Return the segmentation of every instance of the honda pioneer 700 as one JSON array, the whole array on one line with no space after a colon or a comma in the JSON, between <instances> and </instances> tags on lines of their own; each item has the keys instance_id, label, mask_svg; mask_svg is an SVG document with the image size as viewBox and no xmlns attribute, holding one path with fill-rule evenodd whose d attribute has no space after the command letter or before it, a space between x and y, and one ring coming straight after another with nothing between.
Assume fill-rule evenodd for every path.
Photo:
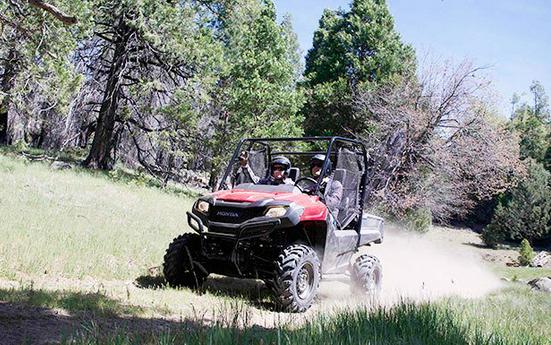
<instances>
[{"instance_id":1,"label":"honda pioneer 700","mask_svg":"<svg viewBox=\"0 0 551 345\"><path fill-rule=\"evenodd\" d=\"M304 138L278 138L244 139L239 143L216 192L198 199L187 216L189 225L197 233L187 233L175 238L166 251L163 268L164 275L169 285L199 288L210 273L243 278L261 279L273 292L281 309L292 312L302 312L310 307L317 293L320 279L346 275L350 277L352 288L368 297L378 293L382 276L381 264L376 257L364 254L353 259L359 247L383 242L383 220L363 212L367 173L367 155L364 145L356 140L339 137L309 137ZM321 160L318 168L314 164Z\"/></svg>"}]
</instances>

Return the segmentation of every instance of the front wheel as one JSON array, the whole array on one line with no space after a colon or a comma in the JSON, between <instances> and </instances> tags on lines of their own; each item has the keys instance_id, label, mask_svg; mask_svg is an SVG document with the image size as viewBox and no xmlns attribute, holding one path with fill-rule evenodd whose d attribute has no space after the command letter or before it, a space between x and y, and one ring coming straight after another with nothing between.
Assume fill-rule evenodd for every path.
<instances>
[{"instance_id":1,"label":"front wheel","mask_svg":"<svg viewBox=\"0 0 551 345\"><path fill-rule=\"evenodd\" d=\"M200 250L200 239L198 235L194 234L183 234L174 239L167 249L164 257L163 272L165 278L169 285L173 287L186 287L194 289L200 288L206 279L208 274L197 267L198 266L194 263L198 258Z\"/></svg>"},{"instance_id":2,"label":"front wheel","mask_svg":"<svg viewBox=\"0 0 551 345\"><path fill-rule=\"evenodd\" d=\"M276 264L276 275L274 279L272 288L278 303L284 311L291 312L304 312L312 305L313 301L317 294L321 275L319 258L313 249L305 245L291 245L284 249L277 259Z\"/></svg>"}]
</instances>

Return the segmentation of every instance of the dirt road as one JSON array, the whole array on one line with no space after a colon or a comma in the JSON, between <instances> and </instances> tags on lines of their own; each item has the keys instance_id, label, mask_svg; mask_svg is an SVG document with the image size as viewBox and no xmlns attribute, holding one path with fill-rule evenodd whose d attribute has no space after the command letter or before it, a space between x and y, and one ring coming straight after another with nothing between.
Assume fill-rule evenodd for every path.
<instances>
[{"instance_id":1,"label":"dirt road","mask_svg":"<svg viewBox=\"0 0 551 345\"><path fill-rule=\"evenodd\" d=\"M347 282L327 281L322 282L318 299L312 309L302 314L288 314L275 312L267 290L260 281L244 281L230 278L210 277L203 295L184 290L158 288L159 280L153 277L141 277L138 281L99 281L90 277L79 280L45 276L24 278L19 281L0 280L0 290L11 302L0 302L0 344L18 344L29 339L33 343L58 341L63 337L75 333L143 332L147 333L190 327L198 327L218 322L240 327L253 324L267 328L283 323L299 324L320 314L330 314L344 308L354 308L370 303L364 299L352 298ZM452 295L467 297L479 297L502 286L500 280L485 267L481 258L489 252L481 248L478 236L469 230L435 228L425 236L406 234L390 227L387 231L384 243L367 248L367 252L377 255L383 263L383 287L382 304L390 305L401 299L426 300ZM506 260L508 252L498 253L496 260ZM36 298L36 291L44 292L44 299ZM67 305L70 310L55 305ZM74 305L69 303L71 298L75 299ZM32 279L32 288L28 287Z\"/></svg>"}]
</instances>

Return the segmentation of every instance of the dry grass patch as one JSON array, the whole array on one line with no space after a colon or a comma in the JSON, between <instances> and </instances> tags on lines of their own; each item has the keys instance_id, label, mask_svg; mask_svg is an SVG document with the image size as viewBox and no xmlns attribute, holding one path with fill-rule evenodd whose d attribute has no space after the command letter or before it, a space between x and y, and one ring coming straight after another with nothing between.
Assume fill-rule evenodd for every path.
<instances>
[{"instance_id":1,"label":"dry grass patch","mask_svg":"<svg viewBox=\"0 0 551 345\"><path fill-rule=\"evenodd\" d=\"M46 164L34 163L30 164L24 160L0 156L0 255L0 277L15 279L45 275L76 278L93 277L99 279L134 279L149 268L160 264L166 247L172 238L188 230L184 215L193 202L190 198L168 193L134 183L113 183L102 176L82 170L52 171Z\"/></svg>"}]
</instances>

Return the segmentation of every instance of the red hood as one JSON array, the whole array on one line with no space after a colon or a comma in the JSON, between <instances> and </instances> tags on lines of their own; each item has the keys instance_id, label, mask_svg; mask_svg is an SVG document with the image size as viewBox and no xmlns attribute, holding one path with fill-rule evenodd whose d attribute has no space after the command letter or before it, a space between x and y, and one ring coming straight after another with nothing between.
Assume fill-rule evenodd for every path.
<instances>
[{"instance_id":1,"label":"red hood","mask_svg":"<svg viewBox=\"0 0 551 345\"><path fill-rule=\"evenodd\" d=\"M261 200L272 199L278 201L286 201L293 202L305 209L301 218L302 221L311 220L318 220L325 221L327 214L327 209L324 203L321 202L318 196L311 196L303 193L281 192L262 192L239 189L235 189L231 190L222 190L212 194L213 199L236 202L255 202Z\"/></svg>"},{"instance_id":2,"label":"red hood","mask_svg":"<svg viewBox=\"0 0 551 345\"><path fill-rule=\"evenodd\" d=\"M310 197L306 195L302 194L286 192L262 192L246 190L238 189L234 189L232 190L223 190L213 193L212 196L216 199L227 201L242 202L253 202L261 200L270 199L278 200L283 201L294 201L302 196Z\"/></svg>"}]
</instances>

